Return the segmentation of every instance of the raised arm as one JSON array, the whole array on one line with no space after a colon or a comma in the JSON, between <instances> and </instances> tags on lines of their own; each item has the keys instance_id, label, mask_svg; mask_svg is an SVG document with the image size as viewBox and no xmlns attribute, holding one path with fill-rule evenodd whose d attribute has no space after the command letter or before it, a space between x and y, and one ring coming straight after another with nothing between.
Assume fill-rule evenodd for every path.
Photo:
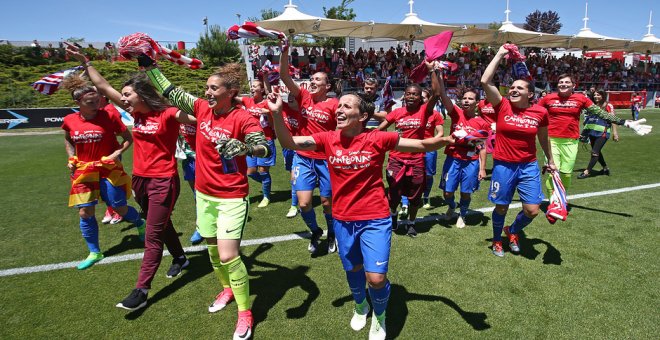
<instances>
[{"instance_id":1,"label":"raised arm","mask_svg":"<svg viewBox=\"0 0 660 340\"><path fill-rule=\"evenodd\" d=\"M454 108L454 104L449 96L447 95L444 80L442 74L438 77L439 93L440 99L442 104L445 108L447 110L447 114L451 114L453 112Z\"/></svg>"},{"instance_id":2,"label":"raised arm","mask_svg":"<svg viewBox=\"0 0 660 340\"><path fill-rule=\"evenodd\" d=\"M289 64L288 60L289 52L289 46L282 45L280 49L281 50L280 57L280 78L289 90L290 94L297 98L300 93L300 88L295 82L292 78L289 71Z\"/></svg>"},{"instance_id":3,"label":"raised arm","mask_svg":"<svg viewBox=\"0 0 660 340\"><path fill-rule=\"evenodd\" d=\"M126 107L121 99L122 96L120 92L114 89L107 81L92 65L85 55L83 55L76 46L71 45L67 45L66 53L73 58L81 63L92 82L99 92L111 101L126 110Z\"/></svg>"},{"instance_id":4,"label":"raised arm","mask_svg":"<svg viewBox=\"0 0 660 340\"><path fill-rule=\"evenodd\" d=\"M502 97L497 87L493 84L493 79L499 65L502 59L509 52L502 45L485 70L482 76L481 81L482 86L486 94L487 99L493 106L497 106L502 101Z\"/></svg>"},{"instance_id":5,"label":"raised arm","mask_svg":"<svg viewBox=\"0 0 660 340\"><path fill-rule=\"evenodd\" d=\"M145 67L146 74L158 92L162 94L164 97L168 98L173 105L177 107L185 113L194 116L194 103L198 98L186 92L180 88L175 88L167 78L162 74L160 70L151 64L152 65L146 65L142 57L139 62L141 66Z\"/></svg>"},{"instance_id":6,"label":"raised arm","mask_svg":"<svg viewBox=\"0 0 660 340\"><path fill-rule=\"evenodd\" d=\"M441 93L439 82L439 75L441 71L436 71L435 68L437 62L429 62L425 60L425 63L429 71L431 80L432 88L431 96L427 102L426 112L425 112L427 116L433 114L434 109L437 103L440 98Z\"/></svg>"},{"instance_id":7,"label":"raised arm","mask_svg":"<svg viewBox=\"0 0 660 340\"><path fill-rule=\"evenodd\" d=\"M274 129L281 145L286 148L294 150L316 150L316 145L312 136L292 136L290 130L286 127L282 113L282 99L279 93L270 93L267 98L269 107L272 113Z\"/></svg>"}]
</instances>

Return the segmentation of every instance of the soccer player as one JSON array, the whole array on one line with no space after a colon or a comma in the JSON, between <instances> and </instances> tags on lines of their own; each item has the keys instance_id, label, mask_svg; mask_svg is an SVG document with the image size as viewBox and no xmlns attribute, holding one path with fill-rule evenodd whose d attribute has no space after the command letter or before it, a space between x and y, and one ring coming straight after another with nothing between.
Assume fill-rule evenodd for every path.
<instances>
[{"instance_id":1,"label":"soccer player","mask_svg":"<svg viewBox=\"0 0 660 340\"><path fill-rule=\"evenodd\" d=\"M133 131L134 151L132 187L135 193L135 198L146 216L145 250L136 286L128 296L115 306L133 311L145 307L149 290L161 261L165 244L173 257L172 264L167 273L167 277L177 277L189 263L171 220L171 214L179 194L180 186L175 152L180 123L191 123L187 116L174 107L168 106L166 102L154 89L144 75L140 74L134 76L124 83L121 92L114 89L75 47L68 47L67 52L75 59L82 62L87 74L102 94L132 115L135 121Z\"/></svg>"},{"instance_id":2,"label":"soccer player","mask_svg":"<svg viewBox=\"0 0 660 340\"><path fill-rule=\"evenodd\" d=\"M99 196L118 214L136 225L140 239L144 241L145 222L139 215L138 211L126 203L130 195L130 178L124 171L120 158L121 154L129 148L134 140L118 116L110 113L104 108L99 108L100 95L96 89L80 77L73 76L66 79L62 86L71 91L72 98L79 106L79 112L65 116L62 127L65 132L65 148L69 159L67 166L71 173L72 184L69 205L78 209L80 219L79 224L81 232L90 253L87 258L78 264L77 269L82 270L89 268L105 257L99 248L98 225L95 215L95 207L98 203ZM121 144L117 140L117 135L122 138Z\"/></svg>"},{"instance_id":3,"label":"soccer player","mask_svg":"<svg viewBox=\"0 0 660 340\"><path fill-rule=\"evenodd\" d=\"M276 149L274 141L275 137L271 122L272 119L269 112L265 98L266 91L262 80L256 79L251 82L250 90L252 97L241 97L240 99L246 111L258 120L263 130L270 149L269 157L247 156L247 176L262 184L262 188L263 198L257 207L262 208L268 206L270 202L271 186L272 181L269 169L276 164Z\"/></svg>"},{"instance_id":4,"label":"soccer player","mask_svg":"<svg viewBox=\"0 0 660 340\"><path fill-rule=\"evenodd\" d=\"M349 94L341 97L336 112L338 130L314 133L310 136L292 136L286 128L281 113L281 98L273 93L269 98L276 131L283 146L300 150L314 150L322 152L328 163L333 191L333 210L334 226L339 247L339 255L346 273L348 284L356 304L350 326L357 331L365 327L370 307L366 299L366 284L373 306L373 311L369 339L386 339L386 310L390 292L390 284L387 278L391 240L392 222L389 215L382 176L383 163L387 151L422 152L436 149L452 141L450 137L436 137L426 140L401 138L397 132L387 132L364 128L374 111L373 104L357 95Z\"/></svg>"},{"instance_id":5,"label":"soccer player","mask_svg":"<svg viewBox=\"0 0 660 340\"><path fill-rule=\"evenodd\" d=\"M575 83L571 75L563 74L558 77L558 92L549 94L540 100L539 104L547 109L549 113L550 124L548 130L554 159L560 172L560 176L565 189L569 190L578 149L580 130L579 122L581 111L586 110L587 114L597 117L606 122L622 125L632 128L639 134L646 134L640 130L651 126L640 126L638 122L626 121L594 104L591 100L581 93L574 93ZM551 192L553 188L552 179L548 176L545 183L547 191Z\"/></svg>"},{"instance_id":6,"label":"soccer player","mask_svg":"<svg viewBox=\"0 0 660 340\"><path fill-rule=\"evenodd\" d=\"M439 188L443 190L443 197L448 206L446 215L447 219L452 219L455 213L456 205L454 194L460 185L459 215L456 222L458 229L466 226L465 221L471 200L471 194L478 190L480 181L486 176L485 168L486 162L486 149L483 143L458 142L445 148L446 157L443 167ZM464 89L461 96L460 107L454 104L446 93L443 77L439 77L440 93L440 98L451 120L450 135L459 129L468 133L480 130L490 130L490 124L475 114L480 98L478 91L471 88Z\"/></svg>"},{"instance_id":7,"label":"soccer player","mask_svg":"<svg viewBox=\"0 0 660 340\"><path fill-rule=\"evenodd\" d=\"M602 153L602 149L609 138L611 133L612 137L615 142L619 141L618 131L616 126L601 119L596 116L591 115L587 115L584 122L584 128L582 132L582 136L587 136L592 148L591 153L591 158L586 169L578 177L578 179L588 178L596 162L599 162L603 169L602 173L609 176L610 172L605 161ZM594 103L610 113L614 114L614 106L607 101L607 92L601 89L596 91L593 95L593 99Z\"/></svg>"},{"instance_id":8,"label":"soccer player","mask_svg":"<svg viewBox=\"0 0 660 340\"><path fill-rule=\"evenodd\" d=\"M331 190L329 179L328 166L321 152L306 150L298 150L294 156L294 187L297 193L301 216L312 234L308 249L311 254L317 254L320 238L323 234L323 230L318 226L312 203L312 195L315 187L319 187L321 202L328 230L327 240L329 253L337 252L336 244L331 211L332 211ZM289 46L282 46L280 57L280 78L289 90L289 95L294 97L300 109L297 119L300 123L296 134L303 135L310 135L318 132L335 130L337 122L334 114L338 102L337 98L329 98L328 93L331 89L331 85L328 75L324 72L317 72L312 75L309 90L302 88L294 82L289 72L288 60Z\"/></svg>"},{"instance_id":9,"label":"soccer player","mask_svg":"<svg viewBox=\"0 0 660 340\"><path fill-rule=\"evenodd\" d=\"M386 176L389 187L388 197L393 223L397 220L396 210L403 196L407 196L410 202L408 220L401 222L405 225L407 236L416 237L415 220L418 210L422 205L421 197L425 188L426 176L424 153L412 152L402 152L394 149L389 155ZM433 92L428 102L424 103L422 97L422 88L416 84L411 84L406 87L404 94L404 107L398 108L389 113L384 121L379 125L378 129L385 131L393 122L401 137L415 139L424 139L427 122L433 114L435 105L439 97L439 87L436 72L431 72Z\"/></svg>"},{"instance_id":10,"label":"soccer player","mask_svg":"<svg viewBox=\"0 0 660 340\"><path fill-rule=\"evenodd\" d=\"M246 156L268 157L271 150L258 120L242 108L241 102L237 98L242 76L241 65L234 63L224 65L209 77L206 83L205 99L197 98L172 85L147 56L140 56L140 64L146 67L147 74L156 88L168 98L172 103L197 118L197 137L196 182L195 180L198 231L207 241L207 247L212 267L223 288L209 307L209 312L216 312L224 308L230 301L235 300L238 307L238 319L233 337L234 340L247 339L251 337L253 328L253 318L250 306L249 279L246 267L241 258L239 251L240 243L247 220L249 206Z\"/></svg>"},{"instance_id":11,"label":"soccer player","mask_svg":"<svg viewBox=\"0 0 660 340\"><path fill-rule=\"evenodd\" d=\"M552 171L556 170L548 137L548 111L539 105L530 104L534 94L534 86L530 81L522 79L515 80L509 89L508 98L503 98L498 89L492 82L498 66L503 58L509 51L502 46L488 65L481 79L488 102L492 104L494 111L491 117L497 123L497 140L493 154L493 168L489 198L496 206L492 214L493 231L492 252L495 256L504 257L502 245L502 230L508 235L510 250L515 253L519 253L518 233L538 215L540 204L543 198L541 187L540 171L536 160L536 140L537 138L547 158L547 166ZM510 227L504 227L505 218L516 188L524 207Z\"/></svg>"}]
</instances>

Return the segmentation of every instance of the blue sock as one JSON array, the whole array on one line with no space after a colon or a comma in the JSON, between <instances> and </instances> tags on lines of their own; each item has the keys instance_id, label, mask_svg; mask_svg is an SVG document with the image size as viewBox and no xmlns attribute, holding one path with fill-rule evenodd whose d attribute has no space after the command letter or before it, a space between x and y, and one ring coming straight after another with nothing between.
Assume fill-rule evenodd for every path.
<instances>
[{"instance_id":1,"label":"blue sock","mask_svg":"<svg viewBox=\"0 0 660 340\"><path fill-rule=\"evenodd\" d=\"M297 192L294 188L293 190L293 181L291 181L292 190L291 191L291 205L295 207L299 206L298 205L298 201Z\"/></svg>"},{"instance_id":2,"label":"blue sock","mask_svg":"<svg viewBox=\"0 0 660 340\"><path fill-rule=\"evenodd\" d=\"M88 248L90 252L100 252L100 249L98 233L99 231L97 221L95 217L90 217L88 218L80 218L80 227L83 239L86 241Z\"/></svg>"},{"instance_id":3,"label":"blue sock","mask_svg":"<svg viewBox=\"0 0 660 340\"><path fill-rule=\"evenodd\" d=\"M137 224L141 218L139 214L136 209L131 206L127 206L128 210L126 214L122 217L127 221L131 223L136 224Z\"/></svg>"},{"instance_id":4,"label":"blue sock","mask_svg":"<svg viewBox=\"0 0 660 340\"><path fill-rule=\"evenodd\" d=\"M369 286L369 295L370 295L374 313L377 315L382 315L386 310L389 298L390 292L390 284L389 279L383 288L379 289L375 289Z\"/></svg>"},{"instance_id":5,"label":"blue sock","mask_svg":"<svg viewBox=\"0 0 660 340\"><path fill-rule=\"evenodd\" d=\"M427 176L426 179L426 186L423 194L423 198L422 198L424 203L428 203L430 192L431 192L434 180L433 181L433 176Z\"/></svg>"},{"instance_id":6,"label":"blue sock","mask_svg":"<svg viewBox=\"0 0 660 340\"><path fill-rule=\"evenodd\" d=\"M366 278L364 268L360 270L355 272L350 271L346 271L346 275L348 283L350 289L355 302L359 304L365 301L366 295Z\"/></svg>"},{"instance_id":7,"label":"blue sock","mask_svg":"<svg viewBox=\"0 0 660 340\"><path fill-rule=\"evenodd\" d=\"M460 216L464 218L467 214L469 208L470 202L471 204L471 199L467 199L467 200L461 198L459 201L460 211Z\"/></svg>"},{"instance_id":8,"label":"blue sock","mask_svg":"<svg viewBox=\"0 0 660 340\"><path fill-rule=\"evenodd\" d=\"M334 220L331 214L324 213L324 215L326 222L328 230L328 236L330 237L334 237L335 234L334 229Z\"/></svg>"},{"instance_id":9,"label":"blue sock","mask_svg":"<svg viewBox=\"0 0 660 340\"><path fill-rule=\"evenodd\" d=\"M450 207L448 208L454 209L456 208L456 204L453 193L452 196L449 198L445 198L445 203Z\"/></svg>"},{"instance_id":10,"label":"blue sock","mask_svg":"<svg viewBox=\"0 0 660 340\"><path fill-rule=\"evenodd\" d=\"M404 196L401 196L401 205L404 206L409 206L409 201L408 197Z\"/></svg>"},{"instance_id":11,"label":"blue sock","mask_svg":"<svg viewBox=\"0 0 660 340\"><path fill-rule=\"evenodd\" d=\"M301 210L300 214L303 219L305 223L312 232L315 232L320 229L317 223L314 209L310 209L309 211L305 212Z\"/></svg>"},{"instance_id":12,"label":"blue sock","mask_svg":"<svg viewBox=\"0 0 660 340\"><path fill-rule=\"evenodd\" d=\"M254 180L261 183L262 181L261 173L255 172L248 175L248 176Z\"/></svg>"},{"instance_id":13,"label":"blue sock","mask_svg":"<svg viewBox=\"0 0 660 340\"><path fill-rule=\"evenodd\" d=\"M506 215L501 215L496 212L496 210L493 210L492 216L493 234L493 241L501 241L502 237L503 236L501 236L504 225Z\"/></svg>"},{"instance_id":14,"label":"blue sock","mask_svg":"<svg viewBox=\"0 0 660 340\"><path fill-rule=\"evenodd\" d=\"M533 219L530 218L525 215L523 211L520 211L516 217L509 230L511 233L515 234L519 233L522 229L531 223Z\"/></svg>"},{"instance_id":15,"label":"blue sock","mask_svg":"<svg viewBox=\"0 0 660 340\"><path fill-rule=\"evenodd\" d=\"M261 176L262 190L264 197L270 199L271 187L272 179L271 181L271 176L269 172L260 172L259 175Z\"/></svg>"}]
</instances>

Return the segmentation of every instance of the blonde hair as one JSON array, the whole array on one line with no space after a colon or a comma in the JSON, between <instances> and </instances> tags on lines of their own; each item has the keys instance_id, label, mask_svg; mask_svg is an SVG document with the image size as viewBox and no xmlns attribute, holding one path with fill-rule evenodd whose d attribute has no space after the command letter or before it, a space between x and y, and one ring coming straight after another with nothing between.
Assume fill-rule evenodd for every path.
<instances>
[{"instance_id":1,"label":"blonde hair","mask_svg":"<svg viewBox=\"0 0 660 340\"><path fill-rule=\"evenodd\" d=\"M211 76L217 77L221 79L221 84L228 89L233 89L237 90L237 94L240 89L245 77L245 73L241 64L235 63L228 63L216 69L216 70Z\"/></svg>"},{"instance_id":2,"label":"blonde hair","mask_svg":"<svg viewBox=\"0 0 660 340\"><path fill-rule=\"evenodd\" d=\"M72 97L74 101L78 101L84 95L91 92L97 92L96 88L85 78L79 75L75 74L67 77L62 81L61 86L68 91L70 91Z\"/></svg>"}]
</instances>

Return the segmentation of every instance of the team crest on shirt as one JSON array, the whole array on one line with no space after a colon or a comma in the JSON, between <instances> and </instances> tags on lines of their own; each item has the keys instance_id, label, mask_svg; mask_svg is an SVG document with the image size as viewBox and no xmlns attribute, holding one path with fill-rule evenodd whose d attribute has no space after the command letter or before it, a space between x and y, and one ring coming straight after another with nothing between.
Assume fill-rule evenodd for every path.
<instances>
[{"instance_id":1,"label":"team crest on shirt","mask_svg":"<svg viewBox=\"0 0 660 340\"><path fill-rule=\"evenodd\" d=\"M336 150L335 154L336 154L337 157L341 157L342 153L342 150Z\"/></svg>"}]
</instances>

